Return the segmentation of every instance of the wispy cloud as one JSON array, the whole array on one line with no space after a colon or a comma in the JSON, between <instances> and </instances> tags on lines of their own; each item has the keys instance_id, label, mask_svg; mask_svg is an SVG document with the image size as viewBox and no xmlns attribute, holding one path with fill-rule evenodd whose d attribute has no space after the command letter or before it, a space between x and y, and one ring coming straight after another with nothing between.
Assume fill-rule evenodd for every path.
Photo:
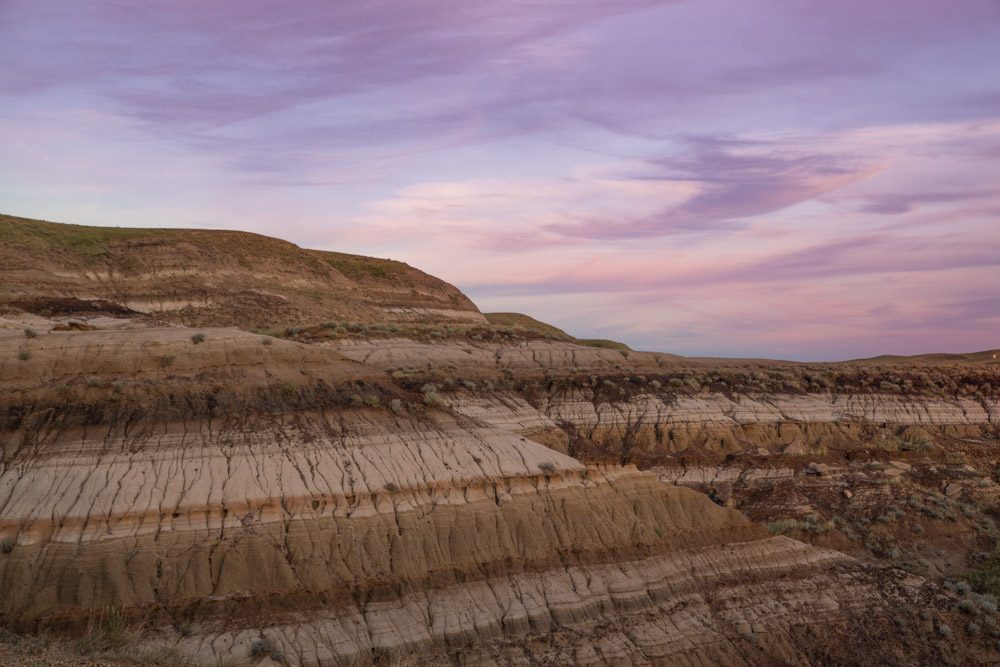
<instances>
[{"instance_id":1,"label":"wispy cloud","mask_svg":"<svg viewBox=\"0 0 1000 667\"><path fill-rule=\"evenodd\" d=\"M1000 58L1000 5L993 0L899 0L824 2L736 0L554 0L493 2L376 0L361 3L161 0L144 3L7 0L0 10L0 199L9 212L79 223L240 228L283 236L300 244L395 256L466 287L487 308L526 310L583 334L606 335L669 351L811 357L985 346L997 325L997 304L990 291L1000 280L993 250L1000 245L1000 84L995 71Z\"/></svg>"}]
</instances>

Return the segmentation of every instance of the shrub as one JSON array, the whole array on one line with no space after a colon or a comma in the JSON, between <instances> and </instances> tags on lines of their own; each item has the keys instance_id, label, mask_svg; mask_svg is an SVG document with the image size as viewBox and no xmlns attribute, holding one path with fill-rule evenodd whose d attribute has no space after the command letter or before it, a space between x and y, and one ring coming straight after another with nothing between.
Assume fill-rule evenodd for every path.
<instances>
[{"instance_id":1,"label":"shrub","mask_svg":"<svg viewBox=\"0 0 1000 667\"><path fill-rule=\"evenodd\" d=\"M988 593L984 594L974 593L968 593L968 599L973 603L983 612L989 614L995 614L998 608L997 599L994 595Z\"/></svg>"},{"instance_id":2,"label":"shrub","mask_svg":"<svg viewBox=\"0 0 1000 667\"><path fill-rule=\"evenodd\" d=\"M172 365L175 359L175 355L162 355L157 358L158 363L162 368L166 368Z\"/></svg>"},{"instance_id":3,"label":"shrub","mask_svg":"<svg viewBox=\"0 0 1000 667\"><path fill-rule=\"evenodd\" d=\"M251 657L260 658L258 657L270 656L276 660L280 660L280 652L277 648L272 640L267 638L262 638L253 642L249 651ZM275 658L276 653L279 657Z\"/></svg>"},{"instance_id":4,"label":"shrub","mask_svg":"<svg viewBox=\"0 0 1000 667\"><path fill-rule=\"evenodd\" d=\"M104 379L98 376L89 376L86 381L87 387L98 388L104 386Z\"/></svg>"},{"instance_id":5,"label":"shrub","mask_svg":"<svg viewBox=\"0 0 1000 667\"><path fill-rule=\"evenodd\" d=\"M431 391L432 392L425 393L423 401L425 405L432 406L437 406L443 404L443 400L441 396L435 392Z\"/></svg>"},{"instance_id":6,"label":"shrub","mask_svg":"<svg viewBox=\"0 0 1000 667\"><path fill-rule=\"evenodd\" d=\"M550 462L546 461L547 462L542 462L538 464L538 468L547 474L552 474L556 469L554 464Z\"/></svg>"},{"instance_id":7,"label":"shrub","mask_svg":"<svg viewBox=\"0 0 1000 667\"><path fill-rule=\"evenodd\" d=\"M976 615L980 613L979 609L974 602L968 599L962 599L957 606L959 610L972 615Z\"/></svg>"},{"instance_id":8,"label":"shrub","mask_svg":"<svg viewBox=\"0 0 1000 667\"><path fill-rule=\"evenodd\" d=\"M741 635L745 640L754 645L757 645L759 640L756 635L752 632L746 632Z\"/></svg>"},{"instance_id":9,"label":"shrub","mask_svg":"<svg viewBox=\"0 0 1000 667\"><path fill-rule=\"evenodd\" d=\"M26 361L31 359L32 355L30 351L26 349L22 348L17 352L17 358L21 361Z\"/></svg>"},{"instance_id":10,"label":"shrub","mask_svg":"<svg viewBox=\"0 0 1000 667\"><path fill-rule=\"evenodd\" d=\"M0 541L0 552L7 554L11 553L13 551L15 544L15 540L11 537L7 537Z\"/></svg>"},{"instance_id":11,"label":"shrub","mask_svg":"<svg viewBox=\"0 0 1000 667\"><path fill-rule=\"evenodd\" d=\"M262 338L261 340L261 344L267 346L272 345L273 343L273 339L271 338Z\"/></svg>"},{"instance_id":12,"label":"shrub","mask_svg":"<svg viewBox=\"0 0 1000 667\"><path fill-rule=\"evenodd\" d=\"M398 485L393 482L387 482L383 487L387 492L393 493L399 491Z\"/></svg>"},{"instance_id":13,"label":"shrub","mask_svg":"<svg viewBox=\"0 0 1000 667\"><path fill-rule=\"evenodd\" d=\"M192 334L191 339L192 343L196 345L201 343L205 341L205 335L202 333L197 333L193 335Z\"/></svg>"},{"instance_id":14,"label":"shrub","mask_svg":"<svg viewBox=\"0 0 1000 667\"><path fill-rule=\"evenodd\" d=\"M483 459L477 456L473 456L473 461L477 464L481 464Z\"/></svg>"},{"instance_id":15,"label":"shrub","mask_svg":"<svg viewBox=\"0 0 1000 667\"><path fill-rule=\"evenodd\" d=\"M950 626L946 624L941 624L937 629L938 632L942 637L949 638L952 636L952 632Z\"/></svg>"},{"instance_id":16,"label":"shrub","mask_svg":"<svg viewBox=\"0 0 1000 667\"><path fill-rule=\"evenodd\" d=\"M669 381L669 385L672 387L679 388L684 386L683 380L676 378L671 378Z\"/></svg>"},{"instance_id":17,"label":"shrub","mask_svg":"<svg viewBox=\"0 0 1000 667\"><path fill-rule=\"evenodd\" d=\"M26 338L32 339L37 337L38 335L37 331L31 328L25 328L23 331Z\"/></svg>"},{"instance_id":18,"label":"shrub","mask_svg":"<svg viewBox=\"0 0 1000 667\"><path fill-rule=\"evenodd\" d=\"M905 451L912 451L920 453L926 453L931 450L933 446L930 441L925 438L920 438L910 441L904 441L900 446L900 450Z\"/></svg>"},{"instance_id":19,"label":"shrub","mask_svg":"<svg viewBox=\"0 0 1000 667\"><path fill-rule=\"evenodd\" d=\"M968 634L973 635L977 635L981 627L975 622L970 622L966 628Z\"/></svg>"},{"instance_id":20,"label":"shrub","mask_svg":"<svg viewBox=\"0 0 1000 667\"><path fill-rule=\"evenodd\" d=\"M920 524L916 524L911 527L912 532L915 534L920 534L924 531L923 530L922 526Z\"/></svg>"}]
</instances>

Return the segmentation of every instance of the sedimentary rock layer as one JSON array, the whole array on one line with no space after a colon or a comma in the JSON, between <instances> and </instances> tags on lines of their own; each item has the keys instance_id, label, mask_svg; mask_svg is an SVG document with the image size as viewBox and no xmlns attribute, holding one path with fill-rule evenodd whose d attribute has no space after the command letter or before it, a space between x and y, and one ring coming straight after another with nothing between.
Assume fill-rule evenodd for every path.
<instances>
[{"instance_id":1,"label":"sedimentary rock layer","mask_svg":"<svg viewBox=\"0 0 1000 667\"><path fill-rule=\"evenodd\" d=\"M189 329L0 336L3 431L0 435L0 539L12 540L0 559L0 620L9 627L78 629L107 606L124 608L201 660L250 655L255 642L266 639L293 665L349 665L403 652L422 654L429 663L520 664L543 661L600 664L810 664L819 655L827 662L932 661L932 647L894 642L889 625L870 621L921 605L946 618L953 600L903 572L864 566L838 553L775 536L698 493L629 466L586 464L553 450L569 424L614 433L619 423L581 395L527 399L514 393L488 398L465 388L444 393L454 410L330 349L211 328L197 342ZM651 397L629 408L644 419L661 411L700 420L708 410L735 425L734 410L770 417L781 409L714 399L670 413L668 403ZM831 409L811 400L793 403L803 416Z\"/></svg>"}]
</instances>

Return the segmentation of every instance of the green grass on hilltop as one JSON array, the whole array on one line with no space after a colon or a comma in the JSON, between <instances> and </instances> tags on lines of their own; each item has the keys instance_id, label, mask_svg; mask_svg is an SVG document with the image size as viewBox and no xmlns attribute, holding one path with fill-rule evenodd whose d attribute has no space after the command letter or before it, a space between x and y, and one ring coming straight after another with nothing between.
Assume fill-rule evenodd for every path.
<instances>
[{"instance_id":1,"label":"green grass on hilltop","mask_svg":"<svg viewBox=\"0 0 1000 667\"><path fill-rule=\"evenodd\" d=\"M409 265L395 260L376 258L329 251L310 250L309 252L348 278L353 280L395 278L402 277L413 269Z\"/></svg>"},{"instance_id":2,"label":"green grass on hilltop","mask_svg":"<svg viewBox=\"0 0 1000 667\"><path fill-rule=\"evenodd\" d=\"M529 316L517 313L483 313L490 324L494 326L510 327L514 327L528 330L533 329L553 337L562 337L568 340L574 338L557 327L542 322Z\"/></svg>"},{"instance_id":3,"label":"green grass on hilltop","mask_svg":"<svg viewBox=\"0 0 1000 667\"><path fill-rule=\"evenodd\" d=\"M603 339L576 339L576 342L583 345L605 349L630 351L633 349L623 343L611 340Z\"/></svg>"}]
</instances>

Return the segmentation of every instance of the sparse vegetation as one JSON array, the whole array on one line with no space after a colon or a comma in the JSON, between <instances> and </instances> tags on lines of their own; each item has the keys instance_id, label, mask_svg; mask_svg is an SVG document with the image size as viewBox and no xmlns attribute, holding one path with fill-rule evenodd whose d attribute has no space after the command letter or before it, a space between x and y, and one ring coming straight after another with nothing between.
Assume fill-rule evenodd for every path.
<instances>
[{"instance_id":1,"label":"sparse vegetation","mask_svg":"<svg viewBox=\"0 0 1000 667\"><path fill-rule=\"evenodd\" d=\"M399 486L393 482L388 482L382 487L387 491L391 493L395 493L395 492L399 491Z\"/></svg>"},{"instance_id":2,"label":"sparse vegetation","mask_svg":"<svg viewBox=\"0 0 1000 667\"><path fill-rule=\"evenodd\" d=\"M23 332L26 338L31 339L38 337L38 333L35 329L31 328L24 328Z\"/></svg>"},{"instance_id":3,"label":"sparse vegetation","mask_svg":"<svg viewBox=\"0 0 1000 667\"><path fill-rule=\"evenodd\" d=\"M32 353L28 349L22 348L18 350L17 357L20 361L29 361L32 357Z\"/></svg>"},{"instance_id":4,"label":"sparse vegetation","mask_svg":"<svg viewBox=\"0 0 1000 667\"><path fill-rule=\"evenodd\" d=\"M200 332L191 336L191 340L193 344L197 345L203 343L205 340L205 334Z\"/></svg>"},{"instance_id":5,"label":"sparse vegetation","mask_svg":"<svg viewBox=\"0 0 1000 667\"><path fill-rule=\"evenodd\" d=\"M84 636L78 641L77 646L80 652L85 655L97 655L107 652L120 652L131 645L135 644L138 637L138 628L130 623L124 608L110 607L104 609L99 617L92 616Z\"/></svg>"},{"instance_id":6,"label":"sparse vegetation","mask_svg":"<svg viewBox=\"0 0 1000 667\"><path fill-rule=\"evenodd\" d=\"M11 537L7 537L0 540L0 553L7 554L11 553L13 551L15 544L15 539Z\"/></svg>"},{"instance_id":7,"label":"sparse vegetation","mask_svg":"<svg viewBox=\"0 0 1000 667\"><path fill-rule=\"evenodd\" d=\"M552 462L546 461L538 464L538 468L548 475L554 473L556 469L556 467Z\"/></svg>"}]
</instances>

